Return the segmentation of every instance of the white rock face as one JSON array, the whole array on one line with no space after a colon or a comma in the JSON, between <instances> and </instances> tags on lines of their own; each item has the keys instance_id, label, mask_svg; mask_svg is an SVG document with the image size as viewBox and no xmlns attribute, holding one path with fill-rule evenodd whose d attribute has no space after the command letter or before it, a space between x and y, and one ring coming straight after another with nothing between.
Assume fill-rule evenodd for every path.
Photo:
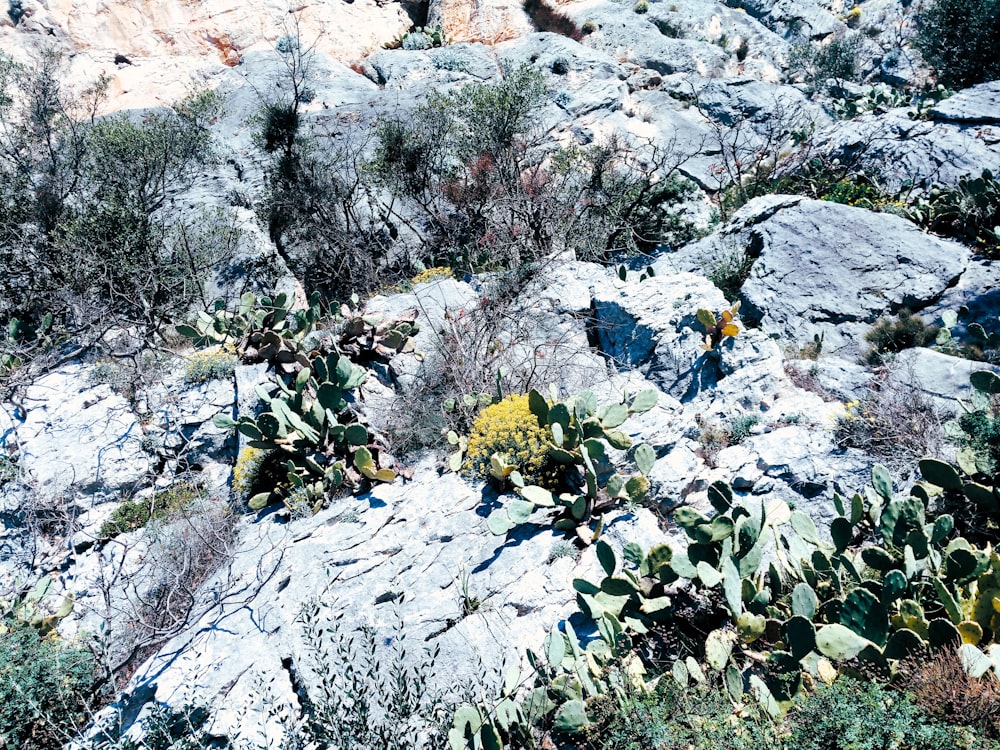
<instances>
[{"instance_id":1,"label":"white rock face","mask_svg":"<svg viewBox=\"0 0 1000 750\"><path fill-rule=\"evenodd\" d=\"M411 22L401 4L359 0L351 3L324 0L301 8L293 19L288 5L274 2L233 4L215 0L193 3L182 0L158 0L105 3L98 0L61 0L54 2L25 1L26 15L15 29L0 27L0 47L24 58L27 48L54 41L72 52L74 77L80 82L93 80L100 72L110 76L114 108L144 107L168 103L182 97L193 84L202 85L229 67L238 65L247 52L273 49L274 44L282 35L295 34L322 53L345 62L357 60L408 28Z\"/></svg>"},{"instance_id":2,"label":"white rock face","mask_svg":"<svg viewBox=\"0 0 1000 750\"><path fill-rule=\"evenodd\" d=\"M283 526L266 521L246 527L241 546L232 563L205 585L204 614L143 667L132 683L136 687L155 682L155 699L173 705L184 699L221 708L212 731L234 736L235 731L254 732L261 722L263 706L255 686L274 678L271 689L278 700L294 702L286 658L300 670L311 663L298 616L313 599L322 607L324 617L340 616L345 631L363 625L374 627L380 641L396 636L395 622L401 621L418 660L418 645L441 646L436 685L447 688L496 669L526 646L537 650L546 631L574 611L573 577L598 578L599 568L592 548L579 558L552 556L559 535L548 529L527 528L506 541L485 531L485 514L496 501L495 494L452 475L440 476L426 463L415 470L413 481L381 486L365 497L343 499L312 519ZM611 521L605 537L620 545L627 538L647 545L659 536L654 516L645 510ZM463 613L462 577L469 576L468 593L480 602L474 613Z\"/></svg>"},{"instance_id":3,"label":"white rock face","mask_svg":"<svg viewBox=\"0 0 1000 750\"><path fill-rule=\"evenodd\" d=\"M48 374L27 388L17 408L0 415L0 431L4 432L7 451L16 445L20 464L43 497L53 498L70 490L86 493L98 488L111 492L139 483L151 468L150 458L142 446L144 430L131 405L108 385L87 382L87 366L70 365Z\"/></svg>"}]
</instances>

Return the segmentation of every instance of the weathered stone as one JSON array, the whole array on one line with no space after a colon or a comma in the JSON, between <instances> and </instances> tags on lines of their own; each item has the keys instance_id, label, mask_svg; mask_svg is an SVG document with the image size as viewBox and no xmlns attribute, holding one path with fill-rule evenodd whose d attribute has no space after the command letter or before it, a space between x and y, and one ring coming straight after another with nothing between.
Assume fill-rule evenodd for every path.
<instances>
[{"instance_id":1,"label":"weathered stone","mask_svg":"<svg viewBox=\"0 0 1000 750\"><path fill-rule=\"evenodd\" d=\"M825 352L857 351L865 331L879 317L906 308L917 311L935 302L962 274L971 255L967 247L926 235L908 221L892 215L874 213L841 204L784 196L770 196L751 201L718 233L685 249L685 257L720 257L735 250L755 258L750 275L741 292L744 318L760 322L762 330L799 346L812 342L815 335L823 334Z\"/></svg>"},{"instance_id":2,"label":"weathered stone","mask_svg":"<svg viewBox=\"0 0 1000 750\"><path fill-rule=\"evenodd\" d=\"M1000 124L1000 81L979 84L961 91L935 105L929 112L934 119L950 122L979 125L990 124Z\"/></svg>"},{"instance_id":3,"label":"weathered stone","mask_svg":"<svg viewBox=\"0 0 1000 750\"><path fill-rule=\"evenodd\" d=\"M72 488L84 493L118 490L139 482L151 468L150 458L143 448L143 428L131 405L108 385L91 383L88 379L88 366L69 365L42 377L27 388L17 407L0 416L4 421L0 428L19 448L19 464L41 494L52 498Z\"/></svg>"}]
</instances>

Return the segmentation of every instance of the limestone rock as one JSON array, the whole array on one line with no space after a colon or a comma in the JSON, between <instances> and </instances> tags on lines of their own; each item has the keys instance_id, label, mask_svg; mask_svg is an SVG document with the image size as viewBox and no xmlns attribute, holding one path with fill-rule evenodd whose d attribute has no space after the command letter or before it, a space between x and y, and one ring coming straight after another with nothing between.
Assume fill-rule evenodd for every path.
<instances>
[{"instance_id":1,"label":"limestone rock","mask_svg":"<svg viewBox=\"0 0 1000 750\"><path fill-rule=\"evenodd\" d=\"M926 235L905 219L839 204L785 196L770 196L749 202L722 231L684 250L685 257L722 258L726 253L743 252L755 259L750 275L742 290L744 317L759 321L764 331L799 346L809 343L817 333L825 336L825 351L857 350L867 328L881 316L906 308L917 311L935 302L962 274L970 258L969 249L961 245Z\"/></svg>"}]
</instances>

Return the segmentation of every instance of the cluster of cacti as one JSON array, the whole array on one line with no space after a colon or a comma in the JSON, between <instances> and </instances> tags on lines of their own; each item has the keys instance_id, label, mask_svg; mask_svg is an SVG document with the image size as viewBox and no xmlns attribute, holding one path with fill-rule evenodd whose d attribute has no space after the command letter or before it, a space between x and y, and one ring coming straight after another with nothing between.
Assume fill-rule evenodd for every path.
<instances>
[{"instance_id":1,"label":"cluster of cacti","mask_svg":"<svg viewBox=\"0 0 1000 750\"><path fill-rule=\"evenodd\" d=\"M934 184L930 189L916 197L905 210L906 217L919 225L938 232L955 235L968 243L976 245L988 254L996 254L1000 249L1000 181L987 169L978 177L967 175L960 177L956 185Z\"/></svg>"},{"instance_id":2,"label":"cluster of cacti","mask_svg":"<svg viewBox=\"0 0 1000 750\"><path fill-rule=\"evenodd\" d=\"M1000 332L992 331L987 331L983 325L977 322L967 323L963 336L957 336L953 332L959 325L961 312L965 312L968 308L963 308L959 311L949 310L942 313L942 327L937 331L936 344L939 348L947 353L954 353L976 359L981 358L984 352L989 351L1000 352ZM980 356L971 356L972 352Z\"/></svg>"},{"instance_id":3,"label":"cluster of cacti","mask_svg":"<svg viewBox=\"0 0 1000 750\"><path fill-rule=\"evenodd\" d=\"M395 37L382 46L386 49L395 49L420 50L441 47L451 43L444 30L439 24L433 27L415 27L411 30Z\"/></svg>"},{"instance_id":4,"label":"cluster of cacti","mask_svg":"<svg viewBox=\"0 0 1000 750\"><path fill-rule=\"evenodd\" d=\"M295 300L283 292L273 297L257 297L248 291L243 295L235 312L228 310L224 300L217 300L212 313L200 312L194 324L180 324L175 328L179 334L192 340L196 347L221 346L231 347L247 361L267 361L286 372L299 369L308 363L307 353L310 347L305 344L306 337L315 332L323 318L320 311L318 293L314 294L307 309L293 309Z\"/></svg>"},{"instance_id":5,"label":"cluster of cacti","mask_svg":"<svg viewBox=\"0 0 1000 750\"><path fill-rule=\"evenodd\" d=\"M591 724L595 697L624 688L623 680L644 690L647 667L640 644L669 642L673 631L702 661L678 650L672 676L683 685L700 675L703 665L717 673L736 703L747 693L777 716L806 684L833 681L841 671L888 680L904 658L926 654L929 649L958 647L967 670L978 677L991 670L1000 675L1000 557L988 542L980 548L958 535L952 516L932 513L934 492L966 492L970 500L982 492L944 462L926 458L920 466L925 480L904 497L893 495L890 474L880 465L873 470L871 487L847 500L835 494L836 517L829 526L829 540L821 537L812 519L777 499L745 506L724 482L711 485L708 498L716 513L710 517L684 506L673 515L688 537L688 547L680 552L664 544L645 552L635 544L625 545L621 560L603 539L594 548L605 577L596 584L579 578L573 582L581 612L595 622L598 637L583 647L568 621L547 637L542 655L527 655L535 673L535 688L521 704L521 715L547 715L560 732L573 733ZM696 624L677 615L678 599L690 605L692 596L705 604L704 620Z\"/></svg>"},{"instance_id":6,"label":"cluster of cacti","mask_svg":"<svg viewBox=\"0 0 1000 750\"><path fill-rule=\"evenodd\" d=\"M707 309L703 308L698 309L696 315L697 319L706 328L706 334L703 343L698 346L707 352L714 351L726 337L736 337L740 330L734 321L741 305L740 301L736 301L729 310L724 310L717 316Z\"/></svg>"},{"instance_id":7,"label":"cluster of cacti","mask_svg":"<svg viewBox=\"0 0 1000 750\"><path fill-rule=\"evenodd\" d=\"M557 529L574 532L584 544L590 544L600 536L603 525L603 513L623 500L642 501L651 486L645 475L651 470L656 457L652 448L645 444L634 447L633 458L640 473L633 476L624 476L615 471L610 462L609 449L627 450L633 447L630 438L618 429L630 415L647 412L657 403L657 393L652 389L640 392L631 401L598 406L596 396L588 390L565 401L561 401L553 388L548 399L535 389L526 396L530 414L545 436L544 450L558 474L558 488L554 490L527 482L515 463L498 453L490 457L492 475L513 484L519 496L491 514L487 525L493 533L501 536L523 523L540 507L560 509L554 524Z\"/></svg>"},{"instance_id":8,"label":"cluster of cacti","mask_svg":"<svg viewBox=\"0 0 1000 750\"><path fill-rule=\"evenodd\" d=\"M395 318L376 313L366 313L358 309L355 301L354 305L343 304L340 311L343 319L343 324L338 343L339 350L352 358L355 363L362 364L378 361L385 361L400 353L415 353L412 337L420 330L417 321L419 311L414 308Z\"/></svg>"},{"instance_id":9,"label":"cluster of cacti","mask_svg":"<svg viewBox=\"0 0 1000 750\"><path fill-rule=\"evenodd\" d=\"M543 715L537 711L533 699L519 700L517 693L521 685L521 677L519 668L511 668L506 674L498 702L489 708L478 704L464 703L456 709L448 735L449 745L452 750L499 750L504 747L532 747L532 728Z\"/></svg>"},{"instance_id":10,"label":"cluster of cacti","mask_svg":"<svg viewBox=\"0 0 1000 750\"><path fill-rule=\"evenodd\" d=\"M335 350L327 354L314 356L289 385L279 379L275 395L260 385L257 394L269 408L255 417L241 416L237 422L222 414L216 417L216 425L235 428L249 439L249 447L272 452L265 458L266 463L280 462L286 470L287 482L254 495L248 499L249 508L256 510L296 492L299 499L306 492L314 508L320 507L328 492L343 485L356 489L371 481L388 482L396 478L393 470L379 465L379 451L366 427L360 423L348 404L351 394L367 377L367 370L352 363L350 359Z\"/></svg>"},{"instance_id":11,"label":"cluster of cacti","mask_svg":"<svg viewBox=\"0 0 1000 750\"><path fill-rule=\"evenodd\" d=\"M977 478L976 484L997 484L996 480L989 478L1000 469L1000 412L996 400L1000 392L1000 376L990 371L976 371L969 377L974 390L968 404L959 402L964 412L958 419L945 423L945 432L961 445L956 458L958 465L968 476ZM992 510L996 510L996 502L970 484L971 498L978 505L984 505Z\"/></svg>"},{"instance_id":12,"label":"cluster of cacti","mask_svg":"<svg viewBox=\"0 0 1000 750\"><path fill-rule=\"evenodd\" d=\"M42 635L48 634L66 617L74 610L74 599L72 594L65 596L56 611L50 613L41 603L49 596L54 582L51 577L45 576L30 590L11 603L0 600L0 635L6 634L10 628L3 622L9 618L38 629Z\"/></svg>"}]
</instances>

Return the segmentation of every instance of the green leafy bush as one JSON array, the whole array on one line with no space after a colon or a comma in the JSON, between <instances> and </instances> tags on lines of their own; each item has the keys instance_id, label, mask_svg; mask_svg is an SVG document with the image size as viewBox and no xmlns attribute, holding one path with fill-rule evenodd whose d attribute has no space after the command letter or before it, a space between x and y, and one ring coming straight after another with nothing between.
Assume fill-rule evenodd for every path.
<instances>
[{"instance_id":1,"label":"green leafy bush","mask_svg":"<svg viewBox=\"0 0 1000 750\"><path fill-rule=\"evenodd\" d=\"M151 521L165 518L182 509L202 495L197 485L187 482L179 482L155 493L150 499L129 499L120 503L111 516L102 526L99 532L99 537L107 539L144 527Z\"/></svg>"},{"instance_id":2,"label":"green leafy bush","mask_svg":"<svg viewBox=\"0 0 1000 750\"><path fill-rule=\"evenodd\" d=\"M36 627L8 620L5 633L0 627L0 738L10 750L47 750L62 747L76 732L88 717L87 711L91 688L95 681L96 667L93 657L87 649L70 644L62 644L50 637L43 637Z\"/></svg>"},{"instance_id":3,"label":"green leafy bush","mask_svg":"<svg viewBox=\"0 0 1000 750\"><path fill-rule=\"evenodd\" d=\"M751 703L736 717L730 698L723 687L715 684L704 684L683 688L669 675L651 692L628 691L618 702L608 698L598 712L597 721L587 732L588 746L596 750L735 750L778 750L781 746L778 726L762 711Z\"/></svg>"},{"instance_id":4,"label":"green leafy bush","mask_svg":"<svg viewBox=\"0 0 1000 750\"><path fill-rule=\"evenodd\" d=\"M200 297L204 275L229 248L200 241L203 227L171 220L166 196L190 185L197 167L213 159L208 122L217 110L218 100L211 92L192 95L170 108L148 112L142 119L124 114L95 118L107 84L105 79L77 93L62 80L66 62L50 49L30 64L20 64L0 53L0 262L6 271L0 279L0 322L6 324L16 317L24 331L35 329L48 317L52 333L82 336L107 330L108 324L137 325L153 332Z\"/></svg>"},{"instance_id":5,"label":"green leafy bush","mask_svg":"<svg viewBox=\"0 0 1000 750\"><path fill-rule=\"evenodd\" d=\"M949 86L964 87L980 82L1000 78L1000 0L931 0L921 7L918 17L919 29L914 43L926 61L937 73L939 81Z\"/></svg>"},{"instance_id":6,"label":"green leafy bush","mask_svg":"<svg viewBox=\"0 0 1000 750\"><path fill-rule=\"evenodd\" d=\"M813 693L797 703L787 718L789 732L787 743L798 750L912 750L972 749L980 747L981 738L957 728L933 724L905 694L889 690L876 683L842 678L829 685L822 685Z\"/></svg>"},{"instance_id":7,"label":"green leafy bush","mask_svg":"<svg viewBox=\"0 0 1000 750\"><path fill-rule=\"evenodd\" d=\"M859 64L864 47L862 37L854 32L833 38L822 44L808 44L795 48L790 56L789 67L803 78L810 90L814 91L825 90L830 80L834 81L834 87L840 87L844 81L853 82L858 74Z\"/></svg>"}]
</instances>

